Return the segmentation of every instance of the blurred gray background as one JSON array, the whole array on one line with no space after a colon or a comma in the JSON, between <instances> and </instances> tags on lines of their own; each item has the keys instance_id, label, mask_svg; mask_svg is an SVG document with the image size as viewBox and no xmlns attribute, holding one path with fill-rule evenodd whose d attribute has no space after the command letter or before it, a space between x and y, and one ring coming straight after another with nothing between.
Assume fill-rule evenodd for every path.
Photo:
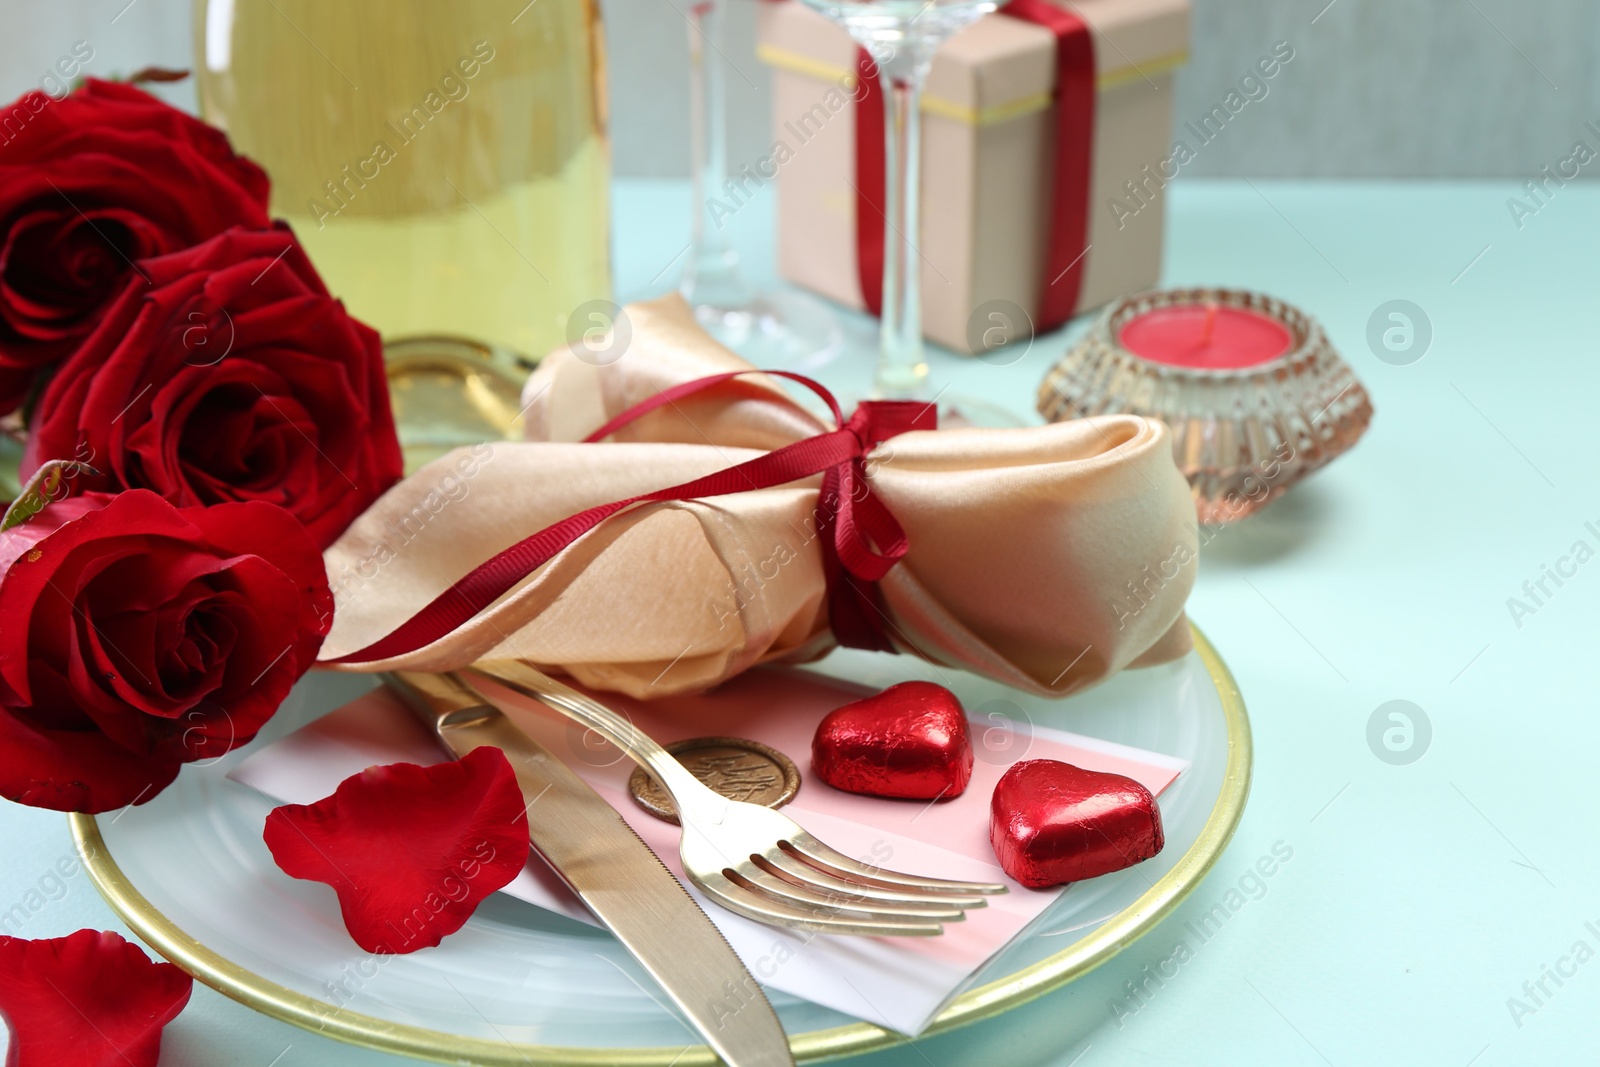
<instances>
[{"instance_id":1,"label":"blurred gray background","mask_svg":"<svg viewBox=\"0 0 1600 1067\"><path fill-rule=\"evenodd\" d=\"M1591 119L1600 125L1600 1L1579 0L1195 0L1191 61L1178 77L1177 122L1201 115L1221 99L1258 56L1282 39L1295 47L1296 59L1271 84L1268 98L1251 104L1183 175L1362 177L1489 176L1525 178L1568 155L1580 137L1600 146L1600 136L1583 128ZM601 0L607 17L616 173L670 177L688 173L686 0ZM0 0L0 95L7 99L35 85L78 40L90 41L95 51L89 74L125 74L150 64L187 67L190 53L190 0ZM733 159L757 158L768 149L767 72L753 55L753 27L759 0L732 0L728 48ZM186 84L160 89L172 102L193 108L193 89ZM383 0L391 2L444 3L449 0Z\"/></svg>"}]
</instances>

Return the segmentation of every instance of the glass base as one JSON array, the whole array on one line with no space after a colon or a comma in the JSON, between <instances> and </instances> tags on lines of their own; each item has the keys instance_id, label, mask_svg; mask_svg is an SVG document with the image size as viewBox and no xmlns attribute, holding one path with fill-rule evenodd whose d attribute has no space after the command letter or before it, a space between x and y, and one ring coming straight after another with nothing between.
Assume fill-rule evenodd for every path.
<instances>
[{"instance_id":1,"label":"glass base","mask_svg":"<svg viewBox=\"0 0 1600 1067\"><path fill-rule=\"evenodd\" d=\"M719 342L759 368L768 369L805 370L818 368L837 359L844 349L844 336L836 316L821 300L789 290L758 293L749 303L734 307L700 304L694 307L697 321Z\"/></svg>"},{"instance_id":2,"label":"glass base","mask_svg":"<svg viewBox=\"0 0 1600 1067\"><path fill-rule=\"evenodd\" d=\"M938 424L941 429L968 427L989 428L1014 428L1037 424L1039 420L1025 416L999 404L979 398L960 394L946 394L938 398Z\"/></svg>"},{"instance_id":3,"label":"glass base","mask_svg":"<svg viewBox=\"0 0 1600 1067\"><path fill-rule=\"evenodd\" d=\"M506 350L452 337L415 337L384 340L385 363L393 412L407 475L454 449L486 441L515 440L522 437L520 392L529 372L528 364Z\"/></svg>"},{"instance_id":4,"label":"glass base","mask_svg":"<svg viewBox=\"0 0 1600 1067\"><path fill-rule=\"evenodd\" d=\"M969 428L1013 428L1038 424L1040 420L987 400L965 394L945 393L937 394L930 402L937 410L938 429ZM799 403L814 415L831 424L831 417L820 404L812 405L797 389L790 392ZM880 397L864 398L856 394L846 393L839 396L841 406L847 415L864 399L884 399Z\"/></svg>"}]
</instances>

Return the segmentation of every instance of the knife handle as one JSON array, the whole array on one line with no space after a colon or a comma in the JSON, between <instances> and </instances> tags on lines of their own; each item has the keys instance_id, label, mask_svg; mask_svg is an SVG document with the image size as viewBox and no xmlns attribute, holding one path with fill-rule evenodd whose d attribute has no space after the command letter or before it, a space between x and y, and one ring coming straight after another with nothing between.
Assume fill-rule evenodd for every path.
<instances>
[{"instance_id":1,"label":"knife handle","mask_svg":"<svg viewBox=\"0 0 1600 1067\"><path fill-rule=\"evenodd\" d=\"M409 671L384 672L381 677L389 687L403 697L418 712L425 712L431 719L482 706L485 701L452 674Z\"/></svg>"},{"instance_id":2,"label":"knife handle","mask_svg":"<svg viewBox=\"0 0 1600 1067\"><path fill-rule=\"evenodd\" d=\"M573 772L453 674L399 671L382 674L385 684L425 720L444 748L459 759L478 747L497 747L507 757L529 802L555 777L570 786L581 781Z\"/></svg>"},{"instance_id":3,"label":"knife handle","mask_svg":"<svg viewBox=\"0 0 1600 1067\"><path fill-rule=\"evenodd\" d=\"M794 1067L782 1026L753 977L697 903L616 810L562 762L456 676L415 672L394 672L382 678L430 727L444 747L459 757L479 747L492 746L506 754L530 811L530 837L534 847L650 974L724 1062L746 1067ZM729 989L745 991L745 999L730 1012L726 1006Z\"/></svg>"},{"instance_id":4,"label":"knife handle","mask_svg":"<svg viewBox=\"0 0 1600 1067\"><path fill-rule=\"evenodd\" d=\"M730 801L705 785L657 742L613 710L555 680L525 662L514 660L481 660L468 669L468 679L480 675L553 708L606 739L646 770L670 794L685 826L694 821L719 825L725 818Z\"/></svg>"}]
</instances>

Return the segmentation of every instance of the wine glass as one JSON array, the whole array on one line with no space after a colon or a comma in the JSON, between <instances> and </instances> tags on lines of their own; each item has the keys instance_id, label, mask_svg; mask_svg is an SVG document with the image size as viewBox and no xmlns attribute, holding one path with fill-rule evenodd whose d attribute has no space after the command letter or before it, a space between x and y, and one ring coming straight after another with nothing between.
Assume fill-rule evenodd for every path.
<instances>
[{"instance_id":1,"label":"wine glass","mask_svg":"<svg viewBox=\"0 0 1600 1067\"><path fill-rule=\"evenodd\" d=\"M809 6L844 28L869 53L878 69L885 103L885 203L886 225L879 358L874 381L874 396L892 399L929 399L929 371L922 334L919 261L916 245L919 229L921 101L924 82L937 48L952 35L998 7L996 0L803 0ZM1022 421L984 401L946 402L956 421L1019 425Z\"/></svg>"},{"instance_id":2,"label":"wine glass","mask_svg":"<svg viewBox=\"0 0 1600 1067\"><path fill-rule=\"evenodd\" d=\"M693 190L695 205L692 245L679 288L704 329L757 367L813 368L832 360L843 348L843 333L835 317L819 300L794 291L756 291L740 270L738 255L727 238L716 210L728 179L725 63L723 49L727 0L695 0L688 6L690 55L691 143L694 157Z\"/></svg>"}]
</instances>

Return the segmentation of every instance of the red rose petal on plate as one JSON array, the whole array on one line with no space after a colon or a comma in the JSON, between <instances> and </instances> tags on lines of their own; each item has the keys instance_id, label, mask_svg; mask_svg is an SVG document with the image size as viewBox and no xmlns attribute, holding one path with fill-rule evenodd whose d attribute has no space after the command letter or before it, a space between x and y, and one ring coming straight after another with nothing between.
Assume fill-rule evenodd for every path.
<instances>
[{"instance_id":1,"label":"red rose petal on plate","mask_svg":"<svg viewBox=\"0 0 1600 1067\"><path fill-rule=\"evenodd\" d=\"M364 950L376 953L406 953L438 945L442 938L460 929L485 897L509 883L522 868L530 853L526 807L512 768L499 748L477 748L461 759L429 767L400 763L370 768L343 781L333 795L310 805L285 805L272 810L265 823L264 839L279 867L292 877L326 883L336 891L347 931Z\"/></svg>"},{"instance_id":2,"label":"red rose petal on plate","mask_svg":"<svg viewBox=\"0 0 1600 1067\"><path fill-rule=\"evenodd\" d=\"M141 949L115 933L83 930L62 938L35 941L0 936L0 1012L9 1024L12 1039L6 1067L157 1067L162 1028L180 1013L190 998L193 979L171 963L154 963Z\"/></svg>"}]
</instances>

